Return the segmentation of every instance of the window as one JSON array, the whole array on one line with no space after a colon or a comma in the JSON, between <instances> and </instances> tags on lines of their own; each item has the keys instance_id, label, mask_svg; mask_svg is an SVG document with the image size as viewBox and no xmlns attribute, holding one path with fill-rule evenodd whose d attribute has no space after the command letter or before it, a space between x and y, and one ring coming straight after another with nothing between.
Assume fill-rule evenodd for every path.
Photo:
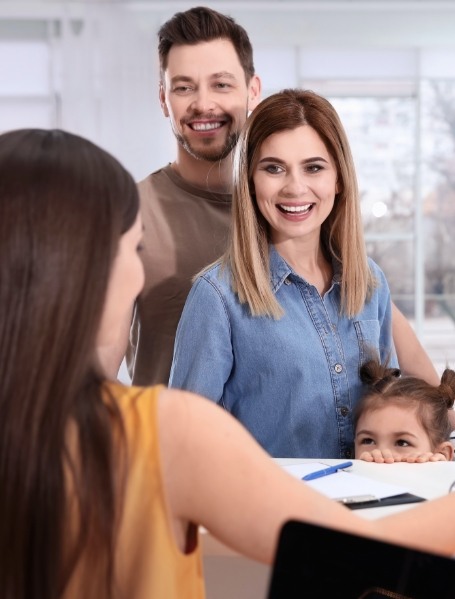
<instances>
[{"instance_id":1,"label":"window","mask_svg":"<svg viewBox=\"0 0 455 599\"><path fill-rule=\"evenodd\" d=\"M300 87L313 89L328 98L335 106L347 131L357 170L363 219L368 253L383 269L388 279L394 301L413 324L432 360L440 372L448 365L455 368L455 221L455 65L453 53L405 51L345 51L301 49Z\"/></svg>"},{"instance_id":2,"label":"window","mask_svg":"<svg viewBox=\"0 0 455 599\"><path fill-rule=\"evenodd\" d=\"M46 30L45 23L39 22L32 23L11 21L8 28L3 27L0 31L0 131L24 127L48 127L55 126L56 118L56 98L52 91L51 79L52 75L50 46L46 37ZM4 33L7 29L8 35Z\"/></svg>"}]
</instances>

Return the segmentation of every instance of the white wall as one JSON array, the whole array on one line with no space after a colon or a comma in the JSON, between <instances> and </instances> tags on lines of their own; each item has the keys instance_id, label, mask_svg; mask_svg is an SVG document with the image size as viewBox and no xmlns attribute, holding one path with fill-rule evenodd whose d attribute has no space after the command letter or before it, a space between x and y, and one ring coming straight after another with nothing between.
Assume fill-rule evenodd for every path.
<instances>
[{"instance_id":1,"label":"white wall","mask_svg":"<svg viewBox=\"0 0 455 599\"><path fill-rule=\"evenodd\" d=\"M111 151L139 178L173 158L174 142L167 122L162 115L158 103L158 72L156 52L156 33L160 25L175 12L193 6L195 2L104 2L40 1L28 2L4 0L0 4L0 49L0 99L2 95L2 57L6 43L12 44L29 39L48 45L48 96L34 93L27 100L11 93L9 104L18 107L16 118L8 117L6 125L0 123L0 128L36 124L40 127L48 118L50 126L59 126L84 135ZM455 64L455 2L373 2L366 0L362 2L304 2L237 2L206 2L211 6L236 18L248 31L256 51L256 68L263 78L265 91L299 84L306 77L311 77L304 65L313 67L313 72L336 74L341 67L345 68L350 57L360 56L363 50L389 52L389 60L394 61L393 52L398 49L413 52L422 49L439 54L438 65L449 50L447 63ZM2 97L5 115L8 98ZM10 63L9 74L5 75L9 80L14 66ZM368 70L368 60L364 60L364 69ZM422 60L414 68L421 69ZM376 63L371 59L372 70Z\"/></svg>"}]
</instances>

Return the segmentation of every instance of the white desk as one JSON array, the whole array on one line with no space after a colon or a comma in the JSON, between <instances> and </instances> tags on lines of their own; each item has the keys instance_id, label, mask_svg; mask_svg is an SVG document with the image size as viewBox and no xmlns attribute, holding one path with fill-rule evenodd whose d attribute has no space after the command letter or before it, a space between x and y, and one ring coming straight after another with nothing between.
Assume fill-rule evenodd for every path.
<instances>
[{"instance_id":1,"label":"white desk","mask_svg":"<svg viewBox=\"0 0 455 599\"><path fill-rule=\"evenodd\" d=\"M243 557L224 546L208 534L202 534L202 542L207 594L207 599L263 599L266 595L270 568ZM422 464L408 464L404 463L388 464L372 464L353 459L353 472L385 482L407 487L411 493L430 499L447 494L451 483L455 481L455 462L442 462ZM367 518L376 518L407 509L411 509L419 504L400 505L356 510L357 515ZM319 460L277 459L276 462L281 465L313 461L319 461L329 464L339 463L343 460Z\"/></svg>"}]
</instances>

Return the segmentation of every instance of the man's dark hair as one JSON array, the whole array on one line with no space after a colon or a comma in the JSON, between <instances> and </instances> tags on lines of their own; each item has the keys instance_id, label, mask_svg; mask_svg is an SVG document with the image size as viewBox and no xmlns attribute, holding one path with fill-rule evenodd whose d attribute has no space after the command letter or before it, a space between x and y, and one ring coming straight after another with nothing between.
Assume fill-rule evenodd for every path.
<instances>
[{"instance_id":1,"label":"man's dark hair","mask_svg":"<svg viewBox=\"0 0 455 599\"><path fill-rule=\"evenodd\" d=\"M201 42L211 41L215 39L226 39L233 44L245 74L247 84L254 74L253 53L252 46L247 33L244 28L237 24L233 18L206 7L195 7L183 12L177 13L165 23L161 27L158 32L158 47L161 75L165 71L170 50L173 45L194 45Z\"/></svg>"}]
</instances>

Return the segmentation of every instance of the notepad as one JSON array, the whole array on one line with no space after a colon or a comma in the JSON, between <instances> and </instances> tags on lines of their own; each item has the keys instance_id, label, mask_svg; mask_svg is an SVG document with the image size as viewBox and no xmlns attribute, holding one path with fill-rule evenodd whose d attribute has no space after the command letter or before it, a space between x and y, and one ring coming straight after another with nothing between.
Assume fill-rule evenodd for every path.
<instances>
[{"instance_id":1,"label":"notepad","mask_svg":"<svg viewBox=\"0 0 455 599\"><path fill-rule=\"evenodd\" d=\"M305 482L314 489L329 497L342 503L352 509L359 509L367 507L376 507L424 501L425 499L410 493L408 488L397 485L383 482L347 471L342 470L333 474ZM320 462L305 463L281 466L290 474L300 479L306 475L328 466Z\"/></svg>"}]
</instances>

